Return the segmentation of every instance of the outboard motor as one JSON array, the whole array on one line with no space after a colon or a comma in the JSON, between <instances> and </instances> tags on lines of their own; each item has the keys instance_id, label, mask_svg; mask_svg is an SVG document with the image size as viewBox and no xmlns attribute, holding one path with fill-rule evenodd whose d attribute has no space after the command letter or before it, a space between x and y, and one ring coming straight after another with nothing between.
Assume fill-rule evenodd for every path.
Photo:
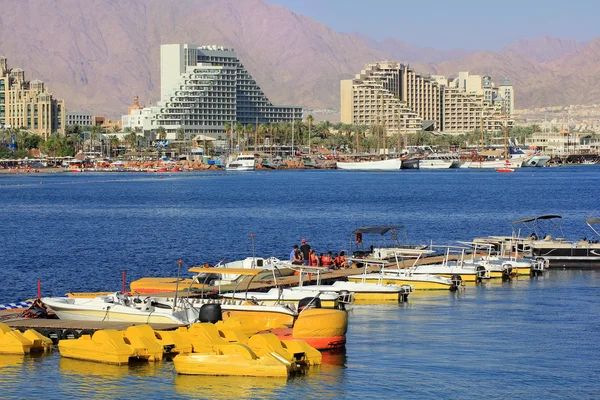
<instances>
[{"instance_id":1,"label":"outboard motor","mask_svg":"<svg viewBox=\"0 0 600 400\"><path fill-rule=\"evenodd\" d=\"M353 294L349 291L345 290L341 290L339 293L337 304L338 303L337 309L344 310L346 309L346 305L352 304L354 302L354 298Z\"/></svg>"},{"instance_id":2,"label":"outboard motor","mask_svg":"<svg viewBox=\"0 0 600 400\"><path fill-rule=\"evenodd\" d=\"M455 291L459 289L462 285L462 278L460 275L456 274L451 276L452 285L450 289L451 291Z\"/></svg>"},{"instance_id":3,"label":"outboard motor","mask_svg":"<svg viewBox=\"0 0 600 400\"><path fill-rule=\"evenodd\" d=\"M477 266L476 271L476 281L477 283L481 283L484 278L486 278L487 274L487 269L483 266L479 265L481 266Z\"/></svg>"},{"instance_id":4,"label":"outboard motor","mask_svg":"<svg viewBox=\"0 0 600 400\"><path fill-rule=\"evenodd\" d=\"M298 311L301 311L306 308L321 308L321 299L317 297L308 297L300 300L298 304Z\"/></svg>"},{"instance_id":5,"label":"outboard motor","mask_svg":"<svg viewBox=\"0 0 600 400\"><path fill-rule=\"evenodd\" d=\"M204 322L215 323L222 320L222 312L221 305L216 303L212 303L210 304L205 304L201 306L198 319L200 322Z\"/></svg>"},{"instance_id":6,"label":"outboard motor","mask_svg":"<svg viewBox=\"0 0 600 400\"><path fill-rule=\"evenodd\" d=\"M508 281L512 279L513 268L511 263L504 263L502 267L502 281Z\"/></svg>"}]
</instances>

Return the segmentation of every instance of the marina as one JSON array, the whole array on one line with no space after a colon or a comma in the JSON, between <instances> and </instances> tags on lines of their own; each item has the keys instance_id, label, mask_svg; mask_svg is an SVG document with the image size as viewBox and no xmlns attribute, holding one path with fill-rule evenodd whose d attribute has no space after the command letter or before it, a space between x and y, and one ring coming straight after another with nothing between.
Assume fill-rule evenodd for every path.
<instances>
[{"instance_id":1,"label":"marina","mask_svg":"<svg viewBox=\"0 0 600 400\"><path fill-rule=\"evenodd\" d=\"M42 281L42 296L63 296L68 292L95 292L121 289L121 271L125 269L131 282L147 277L177 277L177 260L183 258L182 280L194 275L185 270L201 263L217 264L226 254L229 261L243 260L253 253L285 259L290 247L304 237L317 252L346 250L350 255L358 228L400 223L408 228L409 240L401 240L401 244L415 245L423 251L432 244L470 248L475 237L491 237L511 230L510 221L521 219L523 215L541 215L570 206L569 215L563 214L563 228L570 237L586 232L585 218L595 217L593 197L583 196L581 202L573 206L568 197L554 190L551 207L525 195L531 190L548 190L549 185L561 185L565 193L585 180L593 183L589 190L598 189L591 166L571 174L567 169L541 169L532 174L514 174L517 179L504 182L494 172L464 171L464 175L432 170L408 175L396 182L389 173L350 174L343 171L313 171L249 172L244 174L194 173L156 179L129 175L46 175L43 186L26 176L6 176L0 184L0 194L12 212L1 232L17 232L16 224L31 226L23 214L34 212L41 231L27 230L27 236L15 238L26 248L16 247L16 242L4 242L4 256L9 274L20 270L23 277L0 289L0 303L5 304L34 297L37 279ZM401 377L393 384L405 386L418 397L443 396L462 399L464 394L446 395L455 378L475 382L480 371L502 368L498 375L514 382L502 395L518 394L531 378L544 384L543 392L551 390L556 397L567 394L566 387L552 381L551 368L557 361L575 370L596 368L585 361L591 351L567 339L571 328L583 330L583 342L594 340L596 331L588 319L594 312L589 305L598 286L598 271L567 271L551 269L536 277L520 276L508 280L492 279L466 285L461 291L412 291L403 302L389 301L377 304L353 304L348 310L348 328L344 353L323 355L323 365L278 384L240 378L242 383L234 385L229 377L209 378L202 386L172 372L174 364L165 360L143 365L93 367L94 363L60 358L58 351L36 358L4 358L2 370L6 391L13 394L32 373L25 368L37 359L35 373L55 377L58 370L63 385L58 392L67 396L83 373L109 385L107 395L118 396L137 385L132 380L142 375L156 397L195 397L201 388L217 397L232 395L251 397L255 390L275 396L287 393L302 395L307 389L344 397L356 392L365 397L381 396L389 387L381 377L392 372ZM338 191L345 187L360 187L364 190L350 191L343 206L335 199L324 199L318 206L302 204L288 189L290 180L300 185L327 185ZM93 329L95 322L31 319L10 321L13 327L62 328L76 330ZM517 336L536 336L536 342L557 349L549 359L538 359L534 348L511 339L509 350L504 352L497 336ZM556 330L545 308L564 314L576 306L585 312L571 315L569 329ZM320 285L363 272L363 267L335 270L320 274ZM37 240L46 224L56 223L60 211L68 228L59 236ZM374 334L382 341L393 340L400 331L406 340L401 349L391 351L371 343ZM500 384L478 385L467 383L464 389L470 394L493 397ZM425 376L430 369L451 370L452 374L441 373L441 386L431 390L431 378L412 380L415 373ZM122 198L105 211L97 193L108 190L120 193ZM503 204L509 212L498 213L491 200L500 196L509 186L516 194ZM372 246L382 263L397 264L390 256L403 249ZM487 187L480 199L463 202L463 192L456 187L477 190ZM26 255L24 249L35 244L46 257L42 265ZM277 285L298 286L299 276L279 276ZM184 229L172 246L161 245L167 233ZM515 360L533 365L531 369L518 375L512 372ZM267 290L275 284L262 279L251 283L253 290ZM300 274L303 286L318 284L316 274ZM571 385L581 382L577 375L569 373L557 381ZM82 219L95 226L92 232L75 228ZM409 198L399 210L388 207L398 198ZM566 357L576 352L585 360L576 365ZM371 243L362 230L363 252L369 252ZM376 199L369 195L382 185L387 188ZM74 255L83 251L90 255L83 264ZM355 209L373 213L378 218L358 216ZM327 224L328 230L314 229L315 220ZM73 191L86 202L72 204ZM378 386L369 390L360 387L368 381ZM444 196L427 196L432 190L444 192ZM269 186L272 197L259 196ZM475 250L478 258L486 255L484 248ZM425 264L443 262L440 255ZM144 235L131 235L131 229L142 230ZM501 180L497 185L487 186L490 179ZM399 364L394 361L401 354L406 363ZM594 387L582 385L584 395ZM58 244L71 243L68 251ZM445 218L449 209L454 218ZM347 258L358 264L361 259Z\"/></svg>"}]
</instances>

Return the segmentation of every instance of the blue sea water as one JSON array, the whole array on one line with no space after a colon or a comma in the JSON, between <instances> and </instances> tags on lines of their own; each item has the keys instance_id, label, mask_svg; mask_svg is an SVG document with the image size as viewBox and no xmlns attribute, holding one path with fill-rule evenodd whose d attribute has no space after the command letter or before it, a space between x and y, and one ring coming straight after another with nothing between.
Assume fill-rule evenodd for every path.
<instances>
[{"instance_id":1,"label":"blue sea water","mask_svg":"<svg viewBox=\"0 0 600 400\"><path fill-rule=\"evenodd\" d=\"M511 233L510 220L543 214L562 214L564 231L571 239L594 235L584 223L584 217L599 217L600 167L585 167L524 169L511 174L498 174L492 171L402 171L391 173L328 171L283 171L240 173L213 172L186 174L102 174L0 175L0 266L2 270L0 304L35 297L39 278L44 295L62 295L68 291L120 290L121 271L126 269L129 281L145 276L175 276L178 258L183 260L184 266L243 258L252 254L283 257L304 237L319 252L349 249L352 230L358 225L401 224L407 226L411 242L451 243L483 235ZM406 305L355 306L350 312L347 353L330 357L330 362L304 376L285 381L271 379L176 376L171 363L115 367L63 359L57 354L42 358L0 356L0 392L3 399L42 396L46 398L275 398L288 397L392 398L597 398L600 391L600 313L599 302L600 272L591 271L551 271L542 277L468 287L464 293L413 294Z\"/></svg>"}]
</instances>

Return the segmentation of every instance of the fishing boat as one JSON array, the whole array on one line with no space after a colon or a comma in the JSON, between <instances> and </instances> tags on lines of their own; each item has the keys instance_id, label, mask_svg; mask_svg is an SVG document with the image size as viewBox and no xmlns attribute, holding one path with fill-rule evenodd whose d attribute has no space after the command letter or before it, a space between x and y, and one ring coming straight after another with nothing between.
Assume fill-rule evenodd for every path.
<instances>
[{"instance_id":1,"label":"fishing boat","mask_svg":"<svg viewBox=\"0 0 600 400\"><path fill-rule=\"evenodd\" d=\"M432 253L427 250L406 249L397 251L399 257L403 258L403 265L396 263L394 268L390 268L391 264L387 261L383 260L359 259L352 260L364 264L364 270L362 274L352 275L347 277L348 281L353 282L383 284L400 285L411 285L416 291L427 290L455 290L463 286L459 276L456 276L452 279L436 275L423 273L417 274L414 273L418 263L424 255ZM410 259L413 260L411 266L405 267L405 262ZM370 272L372 268L378 272Z\"/></svg>"},{"instance_id":2,"label":"fishing boat","mask_svg":"<svg viewBox=\"0 0 600 400\"><path fill-rule=\"evenodd\" d=\"M367 160L363 161L347 162L343 162L337 161L335 166L339 169L344 170L369 171L389 171L400 170L402 162L400 158L389 158L391 159L379 160L373 160L371 161Z\"/></svg>"},{"instance_id":3,"label":"fishing boat","mask_svg":"<svg viewBox=\"0 0 600 400\"><path fill-rule=\"evenodd\" d=\"M226 171L253 171L255 168L255 158L254 154L247 154L241 153L234 157L230 156L227 162L225 167Z\"/></svg>"}]
</instances>

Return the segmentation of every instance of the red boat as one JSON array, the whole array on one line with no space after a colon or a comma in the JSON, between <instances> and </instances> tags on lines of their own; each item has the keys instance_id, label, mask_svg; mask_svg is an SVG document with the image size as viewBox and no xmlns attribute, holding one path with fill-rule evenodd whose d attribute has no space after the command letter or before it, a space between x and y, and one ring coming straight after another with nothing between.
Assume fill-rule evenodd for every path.
<instances>
[{"instance_id":1,"label":"red boat","mask_svg":"<svg viewBox=\"0 0 600 400\"><path fill-rule=\"evenodd\" d=\"M170 168L169 172L180 172L180 169L177 167L175 167L171 169Z\"/></svg>"},{"instance_id":2,"label":"red boat","mask_svg":"<svg viewBox=\"0 0 600 400\"><path fill-rule=\"evenodd\" d=\"M502 168L498 168L497 167L496 172L505 173L510 173L515 172L515 170L511 168L504 167Z\"/></svg>"}]
</instances>

